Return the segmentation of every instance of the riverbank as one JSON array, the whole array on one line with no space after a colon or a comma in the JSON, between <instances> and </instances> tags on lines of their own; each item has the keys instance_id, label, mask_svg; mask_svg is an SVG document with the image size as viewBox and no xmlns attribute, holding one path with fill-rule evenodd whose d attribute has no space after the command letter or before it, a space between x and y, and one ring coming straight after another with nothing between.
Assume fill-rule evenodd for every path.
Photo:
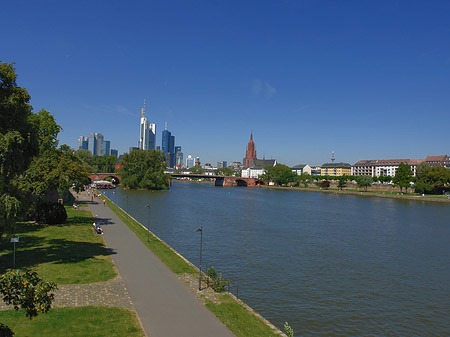
<instances>
[{"instance_id":1,"label":"riverbank","mask_svg":"<svg viewBox=\"0 0 450 337\"><path fill-rule=\"evenodd\" d=\"M288 190L308 192L316 192L337 194L348 195L352 195L366 197L374 197L395 199L410 200L427 202L431 202L444 203L450 204L450 200L446 196L436 195L427 195L423 196L419 194L412 193L408 194L397 192L366 191L350 190L340 190L336 188L325 188L303 187L293 187L271 186L262 185L261 188L269 189L284 190Z\"/></svg>"},{"instance_id":2,"label":"riverbank","mask_svg":"<svg viewBox=\"0 0 450 337\"><path fill-rule=\"evenodd\" d=\"M216 293L209 288L204 281L201 285L201 291L198 290L198 268L167 244L150 231L142 224L109 199L106 195L102 194L101 199L107 200L106 204L117 216L121 221L129 227L142 242L149 249L164 263L169 267L179 280L183 281L196 296L201 303L207 308L238 337L268 336L285 336L281 331L232 294L227 292L220 293Z\"/></svg>"}]
</instances>

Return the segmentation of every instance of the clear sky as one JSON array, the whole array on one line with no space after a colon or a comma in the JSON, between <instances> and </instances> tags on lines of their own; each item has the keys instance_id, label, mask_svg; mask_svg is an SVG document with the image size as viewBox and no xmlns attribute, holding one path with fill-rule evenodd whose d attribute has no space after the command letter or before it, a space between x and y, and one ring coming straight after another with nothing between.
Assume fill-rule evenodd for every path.
<instances>
[{"instance_id":1,"label":"clear sky","mask_svg":"<svg viewBox=\"0 0 450 337\"><path fill-rule=\"evenodd\" d=\"M313 165L327 163L334 149L337 161L353 163L361 159L423 158L427 155L450 154L450 1L288 1L284 0L268 1L214 1L24 1L18 0L1 3L0 61L15 62L19 85L28 89L35 112L43 108L51 111L62 128L59 141L76 149L78 136L99 132L121 153L138 144L140 111L147 98L147 117L157 125L157 146L160 142L165 120L185 155L199 156L202 162L241 161L252 129L258 157L274 158L288 165L306 163Z\"/></svg>"}]
</instances>

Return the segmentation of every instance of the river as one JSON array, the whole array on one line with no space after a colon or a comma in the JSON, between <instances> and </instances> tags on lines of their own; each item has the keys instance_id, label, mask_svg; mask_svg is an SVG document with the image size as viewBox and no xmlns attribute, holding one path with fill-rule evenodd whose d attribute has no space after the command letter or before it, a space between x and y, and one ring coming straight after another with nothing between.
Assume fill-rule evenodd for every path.
<instances>
[{"instance_id":1,"label":"river","mask_svg":"<svg viewBox=\"0 0 450 337\"><path fill-rule=\"evenodd\" d=\"M248 188L223 188L207 185L175 183L169 191L131 191L120 189L102 191L111 199L147 227L149 210L144 206L150 204L150 230L195 264L199 261L199 233L193 230L203 225L203 266L213 266L237 287L241 299L281 329L286 320L294 330L296 336L365 336L370 335L438 336L450 335L450 207L446 204L310 192Z\"/></svg>"}]
</instances>

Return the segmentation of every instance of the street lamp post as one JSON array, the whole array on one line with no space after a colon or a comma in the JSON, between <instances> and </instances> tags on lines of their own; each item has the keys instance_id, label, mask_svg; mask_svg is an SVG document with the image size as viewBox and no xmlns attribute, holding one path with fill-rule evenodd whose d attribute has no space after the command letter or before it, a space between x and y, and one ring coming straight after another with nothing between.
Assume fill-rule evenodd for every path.
<instances>
[{"instance_id":1,"label":"street lamp post","mask_svg":"<svg viewBox=\"0 0 450 337\"><path fill-rule=\"evenodd\" d=\"M202 266L202 231L202 226L201 226L194 231L196 232L200 232L200 261L199 278L199 291L201 291L201 284Z\"/></svg>"},{"instance_id":2,"label":"street lamp post","mask_svg":"<svg viewBox=\"0 0 450 337\"><path fill-rule=\"evenodd\" d=\"M148 219L147 223L148 235L147 241L149 242L150 230L149 232L150 218L150 204L148 204L144 207L148 208Z\"/></svg>"}]
</instances>

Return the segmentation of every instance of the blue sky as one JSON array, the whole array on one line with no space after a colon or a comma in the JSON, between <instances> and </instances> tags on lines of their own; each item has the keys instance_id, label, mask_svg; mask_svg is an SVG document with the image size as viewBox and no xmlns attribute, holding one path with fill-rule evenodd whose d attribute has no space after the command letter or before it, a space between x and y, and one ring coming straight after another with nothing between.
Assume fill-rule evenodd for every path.
<instances>
[{"instance_id":1,"label":"blue sky","mask_svg":"<svg viewBox=\"0 0 450 337\"><path fill-rule=\"evenodd\" d=\"M139 135L140 109L147 98L147 117L157 125L157 144L160 144L165 121L185 155L199 156L202 162L241 161L252 129L258 157L274 158L288 165L304 163L313 165L327 163L334 149L337 161L353 163L361 159L423 158L427 155L450 154L450 1L205 1L18 1L2 3L2 33L0 37L0 61L15 62L19 85L28 89L35 112L43 108L52 112L61 126L60 142L76 148L78 136L100 131L121 154L136 145Z\"/></svg>"}]
</instances>

